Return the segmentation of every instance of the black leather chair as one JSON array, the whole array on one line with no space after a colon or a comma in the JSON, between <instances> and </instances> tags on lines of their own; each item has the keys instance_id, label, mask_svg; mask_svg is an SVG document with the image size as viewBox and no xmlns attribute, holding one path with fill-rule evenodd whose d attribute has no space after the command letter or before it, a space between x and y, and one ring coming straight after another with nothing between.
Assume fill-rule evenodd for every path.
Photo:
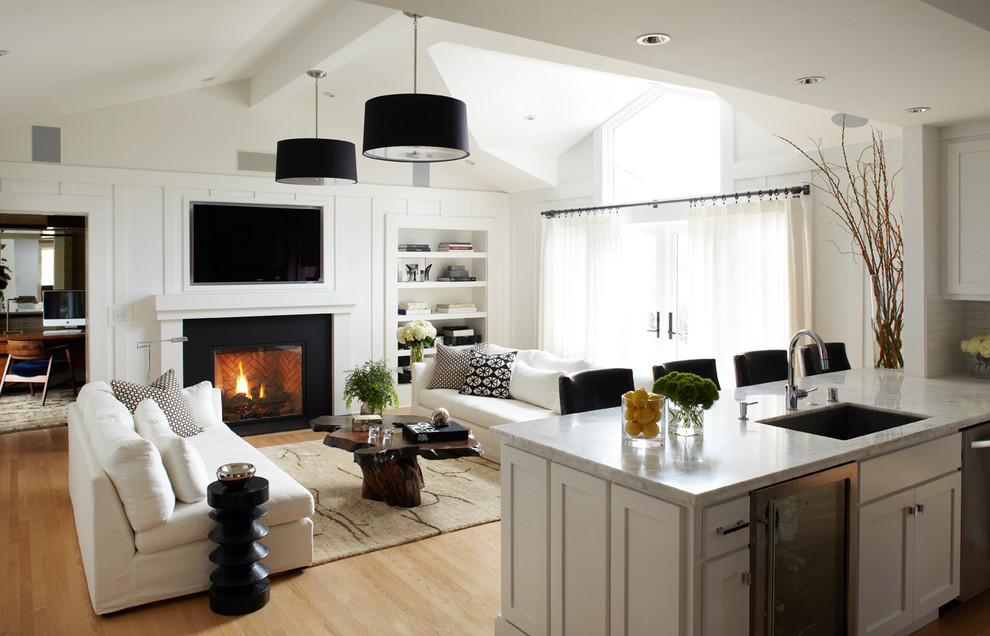
<instances>
[{"instance_id":1,"label":"black leather chair","mask_svg":"<svg viewBox=\"0 0 990 636\"><path fill-rule=\"evenodd\" d=\"M661 365L657 365L653 367L653 377L655 381L661 377L673 372L690 373L712 380L718 390L722 390L717 375L716 359L688 359L666 362Z\"/></svg>"},{"instance_id":2,"label":"black leather chair","mask_svg":"<svg viewBox=\"0 0 990 636\"><path fill-rule=\"evenodd\" d=\"M787 354L786 350L762 350L746 352L734 356L734 363L737 387L741 387L776 381L786 381L788 373Z\"/></svg>"},{"instance_id":3,"label":"black leather chair","mask_svg":"<svg viewBox=\"0 0 990 636\"><path fill-rule=\"evenodd\" d=\"M829 370L823 370L817 345L803 345L799 347L799 355L805 376L815 375L828 372L852 369L846 353L845 343L841 342L824 343L829 363Z\"/></svg>"},{"instance_id":4,"label":"black leather chair","mask_svg":"<svg viewBox=\"0 0 990 636\"><path fill-rule=\"evenodd\" d=\"M635 389L632 369L622 368L605 368L584 370L561 376L558 381L561 414L576 413L619 406L622 394Z\"/></svg>"}]
</instances>

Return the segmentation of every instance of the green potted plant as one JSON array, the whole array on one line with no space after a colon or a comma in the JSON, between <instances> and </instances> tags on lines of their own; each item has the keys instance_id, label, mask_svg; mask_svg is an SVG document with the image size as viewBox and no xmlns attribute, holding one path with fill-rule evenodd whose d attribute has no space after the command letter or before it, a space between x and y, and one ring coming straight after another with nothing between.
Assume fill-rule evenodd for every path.
<instances>
[{"instance_id":1,"label":"green potted plant","mask_svg":"<svg viewBox=\"0 0 990 636\"><path fill-rule=\"evenodd\" d=\"M353 401L358 399L362 404L361 413L380 413L391 406L398 406L399 400L393 378L393 373L384 360L368 360L363 365L347 371L345 376L344 399L348 409Z\"/></svg>"},{"instance_id":2,"label":"green potted plant","mask_svg":"<svg viewBox=\"0 0 990 636\"><path fill-rule=\"evenodd\" d=\"M675 406L667 406L670 414L669 427L672 433L682 435L695 435L702 432L704 411L710 408L719 396L718 390L712 380L690 373L672 372L655 381L652 392L662 395Z\"/></svg>"}]
</instances>

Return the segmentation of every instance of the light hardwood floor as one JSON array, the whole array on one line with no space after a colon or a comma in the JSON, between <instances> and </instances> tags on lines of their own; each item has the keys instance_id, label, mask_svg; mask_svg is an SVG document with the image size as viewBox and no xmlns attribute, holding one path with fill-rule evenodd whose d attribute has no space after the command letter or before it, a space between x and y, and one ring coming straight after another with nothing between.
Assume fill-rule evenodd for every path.
<instances>
[{"instance_id":1,"label":"light hardwood floor","mask_svg":"<svg viewBox=\"0 0 990 636\"><path fill-rule=\"evenodd\" d=\"M76 539L67 482L67 430L57 429L0 435L0 539L6 543L0 552L0 634L239 634L435 634L468 635L493 634L493 619L499 610L499 524L493 523L274 577L269 604L255 613L239 617L221 617L210 612L206 592L101 617L92 613ZM990 592L955 608L913 636L990 636L990 596ZM304 431L247 438L257 446L321 439L323 434Z\"/></svg>"},{"instance_id":2,"label":"light hardwood floor","mask_svg":"<svg viewBox=\"0 0 990 636\"><path fill-rule=\"evenodd\" d=\"M491 523L397 547L272 577L271 601L258 612L239 617L223 617L210 612L206 592L101 617L93 614L76 538L67 482L67 428L56 429L0 435L0 540L6 543L0 550L0 634L212 634L492 634L494 617L499 612L499 524ZM257 446L321 439L324 435L305 431L247 438Z\"/></svg>"}]
</instances>

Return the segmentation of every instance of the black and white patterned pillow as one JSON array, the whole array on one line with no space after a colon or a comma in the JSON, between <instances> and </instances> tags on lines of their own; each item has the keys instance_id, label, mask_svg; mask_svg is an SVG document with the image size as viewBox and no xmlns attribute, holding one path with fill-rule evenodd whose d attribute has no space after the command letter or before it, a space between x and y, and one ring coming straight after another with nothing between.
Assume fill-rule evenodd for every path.
<instances>
[{"instance_id":1,"label":"black and white patterned pillow","mask_svg":"<svg viewBox=\"0 0 990 636\"><path fill-rule=\"evenodd\" d=\"M487 355L472 351L470 353L469 370L465 378L464 383L459 392L466 395L473 395L506 399L510 398L509 386L511 378L513 365L517 352Z\"/></svg>"},{"instance_id":2,"label":"black and white patterned pillow","mask_svg":"<svg viewBox=\"0 0 990 636\"><path fill-rule=\"evenodd\" d=\"M194 418L181 393L181 387L175 375L174 369L170 369L150 385L146 386L114 379L110 383L116 398L127 407L132 414L143 399L150 398L162 409L173 432L181 437L191 437L205 430L196 424Z\"/></svg>"},{"instance_id":3,"label":"black and white patterned pillow","mask_svg":"<svg viewBox=\"0 0 990 636\"><path fill-rule=\"evenodd\" d=\"M427 389L433 389L446 388L459 390L463 385L469 369L470 352L475 351L481 354L485 349L485 342L473 346L469 349L459 349L445 345L441 343L437 343L435 370L433 377Z\"/></svg>"}]
</instances>

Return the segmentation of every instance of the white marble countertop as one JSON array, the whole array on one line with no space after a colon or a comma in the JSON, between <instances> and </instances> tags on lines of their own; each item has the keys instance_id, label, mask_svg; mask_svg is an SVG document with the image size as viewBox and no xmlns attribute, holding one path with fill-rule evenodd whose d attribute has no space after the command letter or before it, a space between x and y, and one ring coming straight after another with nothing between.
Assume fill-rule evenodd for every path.
<instances>
[{"instance_id":1,"label":"white marble countertop","mask_svg":"<svg viewBox=\"0 0 990 636\"><path fill-rule=\"evenodd\" d=\"M930 379L906 377L901 371L858 369L798 379L800 388L819 388L801 401L800 412L825 406L826 388L836 386L840 403L852 403L928 416L917 422L844 441L761 424L758 420L785 414L782 382L724 391L707 416L703 434L696 437L667 436L663 448L638 449L622 443L620 409L616 408L496 426L490 429L503 443L675 503L691 506L702 506L744 495L749 491L848 462L861 460L955 433L962 428L990 420L990 381L961 375ZM759 402L749 407L748 421L738 420L738 401Z\"/></svg>"}]
</instances>

